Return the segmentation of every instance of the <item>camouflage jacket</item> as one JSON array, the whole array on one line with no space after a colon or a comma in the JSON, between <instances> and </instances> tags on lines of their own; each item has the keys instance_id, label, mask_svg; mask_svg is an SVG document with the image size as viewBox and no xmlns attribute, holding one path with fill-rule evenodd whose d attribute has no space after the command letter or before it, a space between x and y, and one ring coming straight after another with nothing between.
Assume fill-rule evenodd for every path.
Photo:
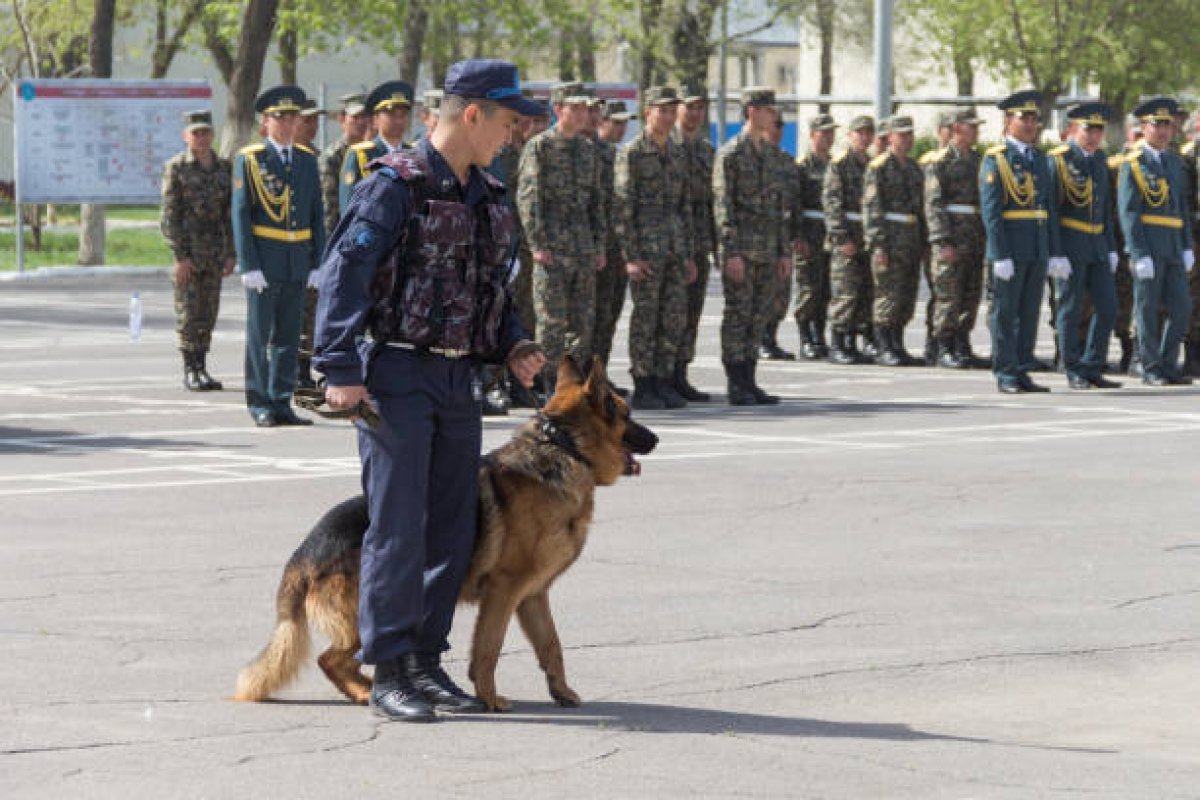
<instances>
[{"instance_id":1,"label":"camouflage jacket","mask_svg":"<svg viewBox=\"0 0 1200 800\"><path fill-rule=\"evenodd\" d=\"M530 249L571 257L590 257L604 253L607 222L604 217L604 197L597 178L599 172L597 144L583 134L568 139L555 127L532 138L525 146L520 161L517 200L518 209Z\"/></svg>"},{"instance_id":2,"label":"camouflage jacket","mask_svg":"<svg viewBox=\"0 0 1200 800\"><path fill-rule=\"evenodd\" d=\"M622 236L619 232L620 221L615 213L614 197L615 165L617 154L617 145L603 140L596 140L598 151L598 182L602 191L604 207L603 212L606 222L606 237L605 252L611 252L615 249L619 249Z\"/></svg>"},{"instance_id":3,"label":"camouflage jacket","mask_svg":"<svg viewBox=\"0 0 1200 800\"><path fill-rule=\"evenodd\" d=\"M928 155L925 167L925 208L930 243L953 245L982 245L984 234L982 219L979 213L979 186L978 177L981 160L978 152L973 149L963 152L952 144Z\"/></svg>"},{"instance_id":4,"label":"camouflage jacket","mask_svg":"<svg viewBox=\"0 0 1200 800\"><path fill-rule=\"evenodd\" d=\"M826 249L832 250L848 243L862 244L862 209L863 179L868 160L864 156L862 160L848 151L832 159L826 173L822 189L822 204L825 214L826 238Z\"/></svg>"},{"instance_id":5,"label":"camouflage jacket","mask_svg":"<svg viewBox=\"0 0 1200 800\"><path fill-rule=\"evenodd\" d=\"M640 134L618 150L614 171L614 204L620 219L621 245L627 259L655 262L672 256L686 260L694 256L691 229L691 207L687 178L687 158L682 148L669 137L660 149L646 128Z\"/></svg>"},{"instance_id":6,"label":"camouflage jacket","mask_svg":"<svg viewBox=\"0 0 1200 800\"><path fill-rule=\"evenodd\" d=\"M812 248L819 249L824 247L826 233L822 200L822 192L825 176L830 162L810 150L796 162L802 177L798 206L793 207L793 226L794 238L804 238Z\"/></svg>"},{"instance_id":7,"label":"camouflage jacket","mask_svg":"<svg viewBox=\"0 0 1200 800\"><path fill-rule=\"evenodd\" d=\"M714 215L717 229L719 246L726 257L739 256L765 260L774 260L786 256L790 249L787 227L786 204L789 194L787 174L780 168L776 145L765 142L756 144L744 129L739 135L728 141L717 151L713 172Z\"/></svg>"},{"instance_id":8,"label":"camouflage jacket","mask_svg":"<svg viewBox=\"0 0 1200 800\"><path fill-rule=\"evenodd\" d=\"M231 163L213 153L212 162L207 168L194 158L190 150L185 150L167 161L163 170L160 228L175 259L220 259L233 258L235 254L231 221Z\"/></svg>"},{"instance_id":9,"label":"camouflage jacket","mask_svg":"<svg viewBox=\"0 0 1200 800\"><path fill-rule=\"evenodd\" d=\"M698 256L714 253L717 247L716 227L714 219L713 186L712 176L716 150L705 135L700 135L690 141L686 140L681 129L675 126L671 134L672 139L683 148L687 160L686 173L691 209L691 229L693 240L693 249Z\"/></svg>"},{"instance_id":10,"label":"camouflage jacket","mask_svg":"<svg viewBox=\"0 0 1200 800\"><path fill-rule=\"evenodd\" d=\"M331 234L339 221L340 171L350 144L343 136L336 140L320 153L319 162L320 179L325 217L324 221L327 234Z\"/></svg>"},{"instance_id":11,"label":"camouflage jacket","mask_svg":"<svg viewBox=\"0 0 1200 800\"><path fill-rule=\"evenodd\" d=\"M889 151L872 159L864 175L863 204L863 221L865 241L869 247L876 249L911 252L923 250L928 240L923 197L923 178L921 170L912 159L899 160Z\"/></svg>"}]
</instances>

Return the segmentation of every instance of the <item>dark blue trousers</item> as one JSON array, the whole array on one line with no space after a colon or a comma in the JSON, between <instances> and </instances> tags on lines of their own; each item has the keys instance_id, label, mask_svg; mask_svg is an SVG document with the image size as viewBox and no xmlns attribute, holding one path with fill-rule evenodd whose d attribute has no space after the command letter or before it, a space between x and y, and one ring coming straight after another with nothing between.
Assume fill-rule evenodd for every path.
<instances>
[{"instance_id":1,"label":"dark blue trousers","mask_svg":"<svg viewBox=\"0 0 1200 800\"><path fill-rule=\"evenodd\" d=\"M449 648L448 636L460 587L470 561L475 540L481 439L481 407L472 390L475 369L471 361L385 347L369 362L367 386L383 420L377 429L358 422L362 478L371 520L363 543L359 602L360 660L372 665L411 652L439 653Z\"/></svg>"},{"instance_id":2,"label":"dark blue trousers","mask_svg":"<svg viewBox=\"0 0 1200 800\"><path fill-rule=\"evenodd\" d=\"M1026 262L1016 261L1014 267L1014 276L1008 280L993 279L993 298L991 320L991 330L993 345L993 372L997 379L1016 379L1027 372L1032 365L1034 349L1046 275L1047 264L1042 262Z\"/></svg>"},{"instance_id":3,"label":"dark blue trousers","mask_svg":"<svg viewBox=\"0 0 1200 800\"><path fill-rule=\"evenodd\" d=\"M1072 271L1069 279L1056 281L1058 304L1056 320L1056 330L1066 374L1086 378L1100 378L1106 365L1108 348L1116 316L1117 306L1114 276L1107 261L1087 261L1072 259ZM1086 342L1080 342L1079 323L1084 305L1085 295L1091 299L1093 311Z\"/></svg>"},{"instance_id":4,"label":"dark blue trousers","mask_svg":"<svg viewBox=\"0 0 1200 800\"><path fill-rule=\"evenodd\" d=\"M1187 336L1191 311L1191 303L1187 274L1181 262L1155 258L1155 277L1148 280L1134 278L1134 306L1137 329L1138 344L1145 374L1157 374L1169 377L1180 377L1178 356L1182 340ZM1161 309L1166 310L1166 322L1160 334L1159 315Z\"/></svg>"},{"instance_id":5,"label":"dark blue trousers","mask_svg":"<svg viewBox=\"0 0 1200 800\"><path fill-rule=\"evenodd\" d=\"M298 349L304 311L304 281L280 281L273 282L262 292L247 290L247 315L245 369L244 374L247 405L252 412L261 410L280 412L289 410L296 381Z\"/></svg>"}]
</instances>

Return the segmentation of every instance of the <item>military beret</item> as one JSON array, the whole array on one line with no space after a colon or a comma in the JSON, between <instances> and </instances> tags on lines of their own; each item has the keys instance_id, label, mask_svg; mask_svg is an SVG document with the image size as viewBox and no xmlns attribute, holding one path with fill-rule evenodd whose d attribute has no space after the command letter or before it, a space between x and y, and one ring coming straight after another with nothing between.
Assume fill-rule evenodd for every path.
<instances>
[{"instance_id":1,"label":"military beret","mask_svg":"<svg viewBox=\"0 0 1200 800\"><path fill-rule=\"evenodd\" d=\"M213 128L211 112L206 110L184 112L183 116L182 114L186 132L190 132L198 130L212 130Z\"/></svg>"},{"instance_id":2,"label":"military beret","mask_svg":"<svg viewBox=\"0 0 1200 800\"><path fill-rule=\"evenodd\" d=\"M302 105L302 109L299 115L308 117L321 115L325 113L323 109L319 108L315 99L307 98Z\"/></svg>"},{"instance_id":3,"label":"military beret","mask_svg":"<svg viewBox=\"0 0 1200 800\"><path fill-rule=\"evenodd\" d=\"M754 86L752 87L744 87L741 92L741 97L742 105L746 107L755 106L776 106L776 96L774 88L763 86Z\"/></svg>"},{"instance_id":4,"label":"military beret","mask_svg":"<svg viewBox=\"0 0 1200 800\"><path fill-rule=\"evenodd\" d=\"M1096 102L1090 102L1077 105L1067 111L1066 116L1068 120L1090 127L1105 127L1111 117L1111 109L1107 104Z\"/></svg>"},{"instance_id":5,"label":"military beret","mask_svg":"<svg viewBox=\"0 0 1200 800\"><path fill-rule=\"evenodd\" d=\"M678 93L674 87L666 86L652 86L647 89L644 98L644 104L647 106L654 106L678 104L680 101Z\"/></svg>"},{"instance_id":6,"label":"military beret","mask_svg":"<svg viewBox=\"0 0 1200 800\"><path fill-rule=\"evenodd\" d=\"M1178 104L1174 99L1167 97L1156 97L1142 103L1133 110L1132 114L1144 122L1172 121L1179 108Z\"/></svg>"},{"instance_id":7,"label":"military beret","mask_svg":"<svg viewBox=\"0 0 1200 800\"><path fill-rule=\"evenodd\" d=\"M875 129L875 124L874 119L869 115L859 115L852 118L848 127L849 131L856 131L866 129Z\"/></svg>"},{"instance_id":8,"label":"military beret","mask_svg":"<svg viewBox=\"0 0 1200 800\"><path fill-rule=\"evenodd\" d=\"M397 107L411 108L413 97L413 89L407 82L396 80L385 82L375 87L368 95L365 103L366 109L372 113L388 110Z\"/></svg>"},{"instance_id":9,"label":"military beret","mask_svg":"<svg viewBox=\"0 0 1200 800\"><path fill-rule=\"evenodd\" d=\"M353 116L363 113L365 110L365 94L360 92L342 95L338 100L342 105L342 113Z\"/></svg>"},{"instance_id":10,"label":"military beret","mask_svg":"<svg viewBox=\"0 0 1200 800\"><path fill-rule=\"evenodd\" d=\"M685 85L681 87L680 94L681 102L688 104L695 102L707 102L708 98L708 94L705 88L700 85Z\"/></svg>"},{"instance_id":11,"label":"military beret","mask_svg":"<svg viewBox=\"0 0 1200 800\"><path fill-rule=\"evenodd\" d=\"M632 114L628 112L625 102L621 100L608 100L605 105L603 115L603 119L619 122L627 121L632 118Z\"/></svg>"},{"instance_id":12,"label":"military beret","mask_svg":"<svg viewBox=\"0 0 1200 800\"><path fill-rule=\"evenodd\" d=\"M973 109L963 107L948 112L951 124L964 124L979 125L984 124L984 121L978 117Z\"/></svg>"},{"instance_id":13,"label":"military beret","mask_svg":"<svg viewBox=\"0 0 1200 800\"><path fill-rule=\"evenodd\" d=\"M914 129L913 121L911 116L903 115L893 115L885 122L887 131L891 133L911 133Z\"/></svg>"},{"instance_id":14,"label":"military beret","mask_svg":"<svg viewBox=\"0 0 1200 800\"><path fill-rule=\"evenodd\" d=\"M440 112L441 107L444 96L444 91L440 89L429 89L424 92L423 99L423 105L426 111L434 113Z\"/></svg>"},{"instance_id":15,"label":"military beret","mask_svg":"<svg viewBox=\"0 0 1200 800\"><path fill-rule=\"evenodd\" d=\"M827 114L819 114L809 119L809 131L813 131L832 130L838 127L831 115Z\"/></svg>"},{"instance_id":16,"label":"military beret","mask_svg":"<svg viewBox=\"0 0 1200 800\"><path fill-rule=\"evenodd\" d=\"M997 103L997 108L1004 111L1008 114L1017 114L1029 112L1040 113L1040 103L1042 99L1041 93L1035 90L1023 90L1012 94Z\"/></svg>"},{"instance_id":17,"label":"military beret","mask_svg":"<svg viewBox=\"0 0 1200 800\"><path fill-rule=\"evenodd\" d=\"M255 102L254 108L257 113L271 115L301 111L307 96L302 88L292 85L280 85L266 90L259 95Z\"/></svg>"}]
</instances>

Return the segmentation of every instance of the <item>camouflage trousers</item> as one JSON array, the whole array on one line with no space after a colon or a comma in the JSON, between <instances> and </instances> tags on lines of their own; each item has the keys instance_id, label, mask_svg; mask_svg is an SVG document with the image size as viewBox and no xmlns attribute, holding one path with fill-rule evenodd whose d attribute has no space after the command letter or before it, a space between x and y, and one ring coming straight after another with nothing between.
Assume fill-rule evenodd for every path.
<instances>
[{"instance_id":1,"label":"camouflage trousers","mask_svg":"<svg viewBox=\"0 0 1200 800\"><path fill-rule=\"evenodd\" d=\"M629 282L632 304L629 337L630 373L636 378L659 376L668 378L673 374L687 322L687 297L685 268L682 259L673 258L651 263L652 272L645 280Z\"/></svg>"},{"instance_id":2,"label":"camouflage trousers","mask_svg":"<svg viewBox=\"0 0 1200 800\"><path fill-rule=\"evenodd\" d=\"M755 360L760 342L775 300L774 295L779 284L777 273L776 260L744 256L745 272L742 282L734 282L723 272L724 310L721 327L721 352L723 363L739 363Z\"/></svg>"},{"instance_id":3,"label":"camouflage trousers","mask_svg":"<svg viewBox=\"0 0 1200 800\"><path fill-rule=\"evenodd\" d=\"M792 297L792 282L794 277L794 273L782 278L776 276L776 283L771 306L769 310L763 332L774 332L787 313Z\"/></svg>"},{"instance_id":4,"label":"camouflage trousers","mask_svg":"<svg viewBox=\"0 0 1200 800\"><path fill-rule=\"evenodd\" d=\"M223 274L221 258L205 259L197 256L193 260L194 268L190 279L185 285L174 282L174 303L179 349L184 352L207 353L210 348L212 332L218 315Z\"/></svg>"},{"instance_id":5,"label":"camouflage trousers","mask_svg":"<svg viewBox=\"0 0 1200 800\"><path fill-rule=\"evenodd\" d=\"M871 266L874 284L873 323L876 328L903 328L913 319L921 271L921 255L919 251L896 249L888 252L888 261L885 267L879 256L883 251L872 251Z\"/></svg>"},{"instance_id":6,"label":"camouflage trousers","mask_svg":"<svg viewBox=\"0 0 1200 800\"><path fill-rule=\"evenodd\" d=\"M712 254L702 253L696 257L697 275L695 281L685 287L687 298L687 318L679 355L679 359L684 363L690 363L695 357L698 334L712 268Z\"/></svg>"},{"instance_id":7,"label":"camouflage trousers","mask_svg":"<svg viewBox=\"0 0 1200 800\"><path fill-rule=\"evenodd\" d=\"M527 332L531 334L536 330L537 317L535 312L532 292L534 264L531 252L523 240L519 248L519 255L520 269L513 283L513 295L522 327Z\"/></svg>"},{"instance_id":8,"label":"camouflage trousers","mask_svg":"<svg viewBox=\"0 0 1200 800\"><path fill-rule=\"evenodd\" d=\"M982 251L958 244L955 258L952 262L941 258L936 247L932 258L931 283L932 308L930 330L933 338L948 338L970 334L975 325L983 292L984 272L984 260Z\"/></svg>"},{"instance_id":9,"label":"camouflage trousers","mask_svg":"<svg viewBox=\"0 0 1200 800\"><path fill-rule=\"evenodd\" d=\"M866 250L860 250L855 256L846 256L836 248L831 256L830 280L831 284L831 299L829 307L829 317L832 331L844 334L865 332L870 328L872 317L873 280Z\"/></svg>"},{"instance_id":10,"label":"camouflage trousers","mask_svg":"<svg viewBox=\"0 0 1200 800\"><path fill-rule=\"evenodd\" d=\"M605 269L596 274L596 312L593 338L594 352L607 363L610 356L618 322L624 306L626 290L629 282L623 257L619 249L610 249L607 256Z\"/></svg>"},{"instance_id":11,"label":"camouflage trousers","mask_svg":"<svg viewBox=\"0 0 1200 800\"><path fill-rule=\"evenodd\" d=\"M595 283L597 273L592 256L581 257L565 256L555 253L550 267L535 263L532 278L532 292L537 322L537 340L543 347L547 360L546 372L552 376L556 374L559 362L564 354L570 354L582 365L587 363L592 354L595 313Z\"/></svg>"},{"instance_id":12,"label":"camouflage trousers","mask_svg":"<svg viewBox=\"0 0 1200 800\"><path fill-rule=\"evenodd\" d=\"M796 291L794 317L799 327L804 327L810 322L817 322L823 326L828 313L831 293L830 276L830 254L820 244L814 245L810 241L811 253L809 258L795 257L795 273Z\"/></svg>"},{"instance_id":13,"label":"camouflage trousers","mask_svg":"<svg viewBox=\"0 0 1200 800\"><path fill-rule=\"evenodd\" d=\"M298 358L302 365L311 361L313 352L315 332L315 319L319 292L314 288L306 288L305 295L304 317L299 346Z\"/></svg>"}]
</instances>

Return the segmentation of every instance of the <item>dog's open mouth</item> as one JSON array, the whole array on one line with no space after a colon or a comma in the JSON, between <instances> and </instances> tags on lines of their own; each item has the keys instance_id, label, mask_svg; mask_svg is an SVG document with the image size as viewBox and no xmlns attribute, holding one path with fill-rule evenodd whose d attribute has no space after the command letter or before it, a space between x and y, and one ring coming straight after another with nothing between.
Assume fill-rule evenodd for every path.
<instances>
[{"instance_id":1,"label":"dog's open mouth","mask_svg":"<svg viewBox=\"0 0 1200 800\"><path fill-rule=\"evenodd\" d=\"M627 476L638 476L641 472L641 464L635 457L629 446L622 447L625 464L623 474Z\"/></svg>"}]
</instances>

